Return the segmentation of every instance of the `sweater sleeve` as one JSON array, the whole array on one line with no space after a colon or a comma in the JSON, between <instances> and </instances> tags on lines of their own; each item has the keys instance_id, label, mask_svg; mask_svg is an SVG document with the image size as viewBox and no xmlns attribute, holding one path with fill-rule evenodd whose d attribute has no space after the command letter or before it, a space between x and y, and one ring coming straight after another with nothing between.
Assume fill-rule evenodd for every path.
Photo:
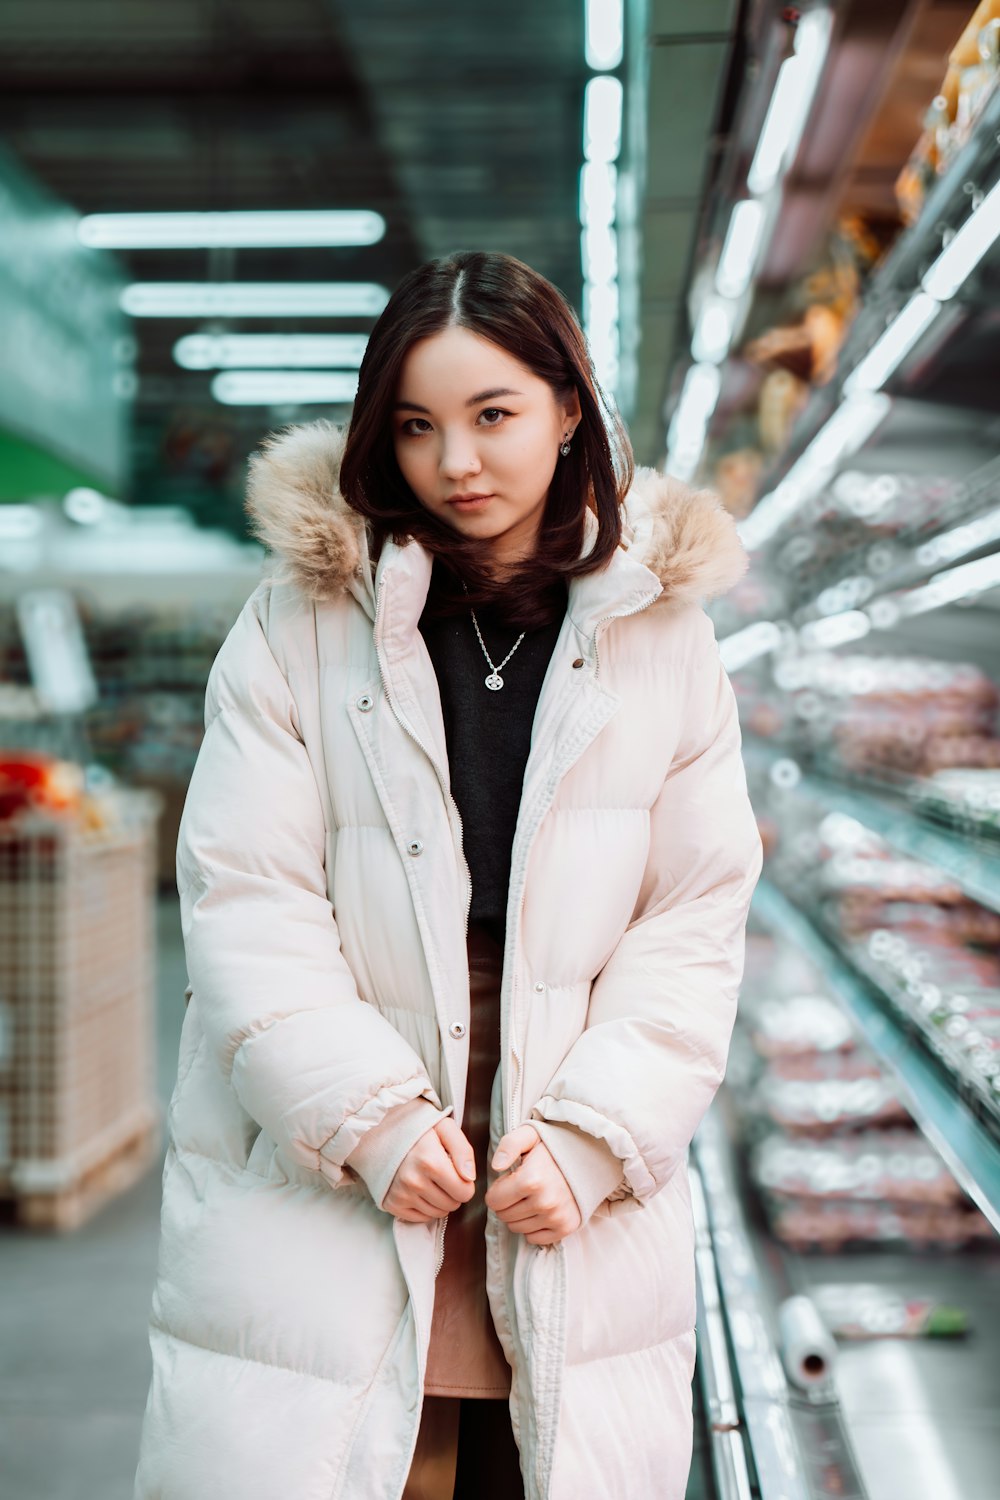
<instances>
[{"instance_id":1,"label":"sweater sleeve","mask_svg":"<svg viewBox=\"0 0 1000 1500\"><path fill-rule=\"evenodd\" d=\"M212 665L206 697L206 731L188 791L177 845L177 873L188 974L209 1049L243 1106L294 1164L317 1171L334 1187L355 1179L343 1166L360 1141L398 1105L421 1099L427 1121L446 1116L419 1054L378 1010L361 998L341 948L335 915L326 890L324 813L310 758L299 732L296 704L266 636L267 585L250 598Z\"/></svg>"},{"instance_id":2,"label":"sweater sleeve","mask_svg":"<svg viewBox=\"0 0 1000 1500\"><path fill-rule=\"evenodd\" d=\"M709 617L699 609L686 677L682 738L651 814L650 850L636 914L592 986L586 1026L533 1107L531 1121L566 1122L605 1145L621 1163L622 1183L609 1194L611 1203L636 1208L670 1181L723 1077L743 967L746 916L762 865L761 841L747 793L735 696L723 667Z\"/></svg>"}]
</instances>

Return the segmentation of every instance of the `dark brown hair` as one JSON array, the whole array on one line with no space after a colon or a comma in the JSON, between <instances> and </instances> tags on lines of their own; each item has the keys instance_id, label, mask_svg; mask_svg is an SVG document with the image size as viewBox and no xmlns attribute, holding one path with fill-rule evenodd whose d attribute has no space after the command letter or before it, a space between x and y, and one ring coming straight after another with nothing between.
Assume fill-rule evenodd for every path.
<instances>
[{"instance_id":1,"label":"dark brown hair","mask_svg":"<svg viewBox=\"0 0 1000 1500\"><path fill-rule=\"evenodd\" d=\"M446 582L436 601L436 613L453 613L476 604L494 604L508 622L520 628L542 624L564 606L566 579L604 568L622 539L621 503L632 481L635 461L623 423L596 381L583 332L573 309L556 287L526 264L506 254L464 251L417 266L398 285L369 336L340 470L340 487L348 504L367 519L373 557L390 535L400 545L409 536L423 544L438 563L434 574ZM557 460L534 556L519 563L499 586L489 573L489 542L462 536L420 504L398 467L392 439L392 412L405 355L414 342L453 326L464 327L493 342L549 384L558 399L565 400L575 387L582 409L569 456ZM581 558L586 507L593 509L599 525L593 549Z\"/></svg>"}]
</instances>

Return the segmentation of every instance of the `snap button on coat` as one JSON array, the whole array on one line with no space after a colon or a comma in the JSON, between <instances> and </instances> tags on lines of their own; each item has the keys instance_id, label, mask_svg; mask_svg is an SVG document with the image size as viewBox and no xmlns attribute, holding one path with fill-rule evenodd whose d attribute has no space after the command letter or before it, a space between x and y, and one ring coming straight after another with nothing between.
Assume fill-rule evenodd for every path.
<instances>
[{"instance_id":1,"label":"snap button on coat","mask_svg":"<svg viewBox=\"0 0 1000 1500\"><path fill-rule=\"evenodd\" d=\"M373 708L375 702L370 694L364 694L357 699L357 706L360 711L367 712Z\"/></svg>"},{"instance_id":2,"label":"snap button on coat","mask_svg":"<svg viewBox=\"0 0 1000 1500\"><path fill-rule=\"evenodd\" d=\"M576 658L572 664L573 668L582 668L585 664L584 658Z\"/></svg>"},{"instance_id":3,"label":"snap button on coat","mask_svg":"<svg viewBox=\"0 0 1000 1500\"><path fill-rule=\"evenodd\" d=\"M413 856L419 856L423 851L423 844L421 840L417 839L413 839L408 843L407 848L409 854Z\"/></svg>"},{"instance_id":4,"label":"snap button on coat","mask_svg":"<svg viewBox=\"0 0 1000 1500\"><path fill-rule=\"evenodd\" d=\"M466 1028L465 1024L459 1021L453 1021L449 1027L449 1032L450 1036L456 1039L460 1039L464 1037L466 1033Z\"/></svg>"}]
</instances>

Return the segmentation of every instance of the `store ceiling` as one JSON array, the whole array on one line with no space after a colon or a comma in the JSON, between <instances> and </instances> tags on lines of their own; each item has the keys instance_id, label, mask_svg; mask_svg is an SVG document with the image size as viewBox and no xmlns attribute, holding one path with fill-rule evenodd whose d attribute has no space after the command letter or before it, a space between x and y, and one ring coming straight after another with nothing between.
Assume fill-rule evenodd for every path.
<instances>
[{"instance_id":1,"label":"store ceiling","mask_svg":"<svg viewBox=\"0 0 1000 1500\"><path fill-rule=\"evenodd\" d=\"M279 0L6 0L0 10L0 135L43 183L82 211L225 208L366 207L382 212L389 228L382 243L359 249L229 252L134 252L123 257L136 278L371 279L392 288L414 264L458 248L488 247L517 255L552 279L579 309L582 296L577 192L585 69L582 0L516 0L472 12L452 0ZM640 97L646 188L638 219L641 256L634 321L639 333L636 394L626 411L640 462L662 461L670 368L685 351L684 300L696 257L710 247L714 202L722 215L756 122L744 64L770 66L782 9L772 0L636 0L628 5L631 45L625 68L633 102ZM955 24L957 0L849 0L840 10L839 45L822 105L825 123L805 149L764 274L773 292L792 278L839 201L891 208L891 184L914 130L913 105L863 130L887 88L918 100ZM209 375L178 371L171 346L193 324L156 321L139 324L142 410L208 402ZM242 412L250 442L273 414ZM820 150L840 155L837 174L812 159ZM871 85L864 109L856 98L860 75ZM364 319L337 323L347 331L366 331Z\"/></svg>"},{"instance_id":2,"label":"store ceiling","mask_svg":"<svg viewBox=\"0 0 1000 1500\"><path fill-rule=\"evenodd\" d=\"M581 0L515 0L470 12L452 0L368 0L362 5L322 0L7 0L0 9L0 134L42 182L81 211L362 207L382 213L389 229L382 243L361 249L219 252L135 252L122 257L136 276L147 280L236 275L248 279L366 279L392 287L418 262L462 247L507 251L543 271L580 306L581 278L577 191L585 68ZM142 400L166 404L207 389L208 376L179 373L171 359L172 342L192 325L158 322L141 326ZM360 319L337 327L365 332L371 323Z\"/></svg>"}]
</instances>

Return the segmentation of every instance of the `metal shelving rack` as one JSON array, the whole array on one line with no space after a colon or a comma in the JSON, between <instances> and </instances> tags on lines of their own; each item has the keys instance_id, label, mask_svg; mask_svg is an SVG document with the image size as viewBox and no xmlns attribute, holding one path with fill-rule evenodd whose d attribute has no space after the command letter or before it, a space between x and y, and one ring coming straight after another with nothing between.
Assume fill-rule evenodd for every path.
<instances>
[{"instance_id":1,"label":"metal shelving rack","mask_svg":"<svg viewBox=\"0 0 1000 1500\"><path fill-rule=\"evenodd\" d=\"M698 1286L699 1371L711 1435L713 1466L719 1496L736 1500L829 1500L868 1500L834 1384L808 1394L792 1389L785 1375L775 1337L777 1314L773 1290L762 1274L758 1254L744 1214L730 1147L718 1104L713 1106L700 1127L693 1146L691 1177Z\"/></svg>"},{"instance_id":2,"label":"metal shelving rack","mask_svg":"<svg viewBox=\"0 0 1000 1500\"><path fill-rule=\"evenodd\" d=\"M782 935L814 962L871 1047L893 1075L901 1097L922 1132L939 1153L955 1177L996 1230L1000 1233L1000 1146L962 1098L929 1053L914 1045L894 1016L889 998L879 992L875 985L857 973L807 916L768 879L761 880L754 895L754 910L771 930Z\"/></svg>"},{"instance_id":3,"label":"metal shelving rack","mask_svg":"<svg viewBox=\"0 0 1000 1500\"><path fill-rule=\"evenodd\" d=\"M1000 913L1000 843L994 851L986 842L947 827L931 824L916 812L892 800L892 793L880 794L839 781L835 778L800 768L800 788L832 811L839 811L855 819L901 853L932 865L953 879L970 898ZM749 766L757 762L769 765L781 759L794 759L792 753L747 736L744 742L744 759Z\"/></svg>"},{"instance_id":4,"label":"metal shelving rack","mask_svg":"<svg viewBox=\"0 0 1000 1500\"><path fill-rule=\"evenodd\" d=\"M780 462L772 466L762 480L761 493L774 489L819 431L838 404L845 383L911 293L918 289L920 278L941 249L945 234L958 228L970 211L970 186L984 190L992 186L1000 170L1000 88L992 94L972 134L932 190L916 223L903 233L873 275L858 314L844 342L833 380L815 391L798 418ZM786 532L784 525L769 539L769 548Z\"/></svg>"}]
</instances>

